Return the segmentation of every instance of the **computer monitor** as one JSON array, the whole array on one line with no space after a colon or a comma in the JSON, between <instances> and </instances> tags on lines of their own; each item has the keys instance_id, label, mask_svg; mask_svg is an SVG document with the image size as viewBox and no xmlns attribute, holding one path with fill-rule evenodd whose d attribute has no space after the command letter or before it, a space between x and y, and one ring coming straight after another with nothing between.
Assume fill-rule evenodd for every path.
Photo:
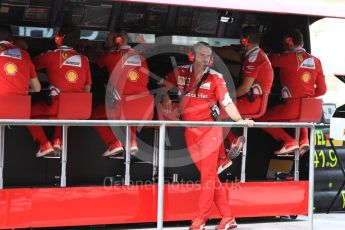
<instances>
[{"instance_id":1,"label":"computer monitor","mask_svg":"<svg viewBox=\"0 0 345 230\"><path fill-rule=\"evenodd\" d=\"M331 119L336 109L336 105L331 103L324 103L322 107L323 111L322 120L323 123L328 124L330 123L330 119Z\"/></svg>"}]
</instances>

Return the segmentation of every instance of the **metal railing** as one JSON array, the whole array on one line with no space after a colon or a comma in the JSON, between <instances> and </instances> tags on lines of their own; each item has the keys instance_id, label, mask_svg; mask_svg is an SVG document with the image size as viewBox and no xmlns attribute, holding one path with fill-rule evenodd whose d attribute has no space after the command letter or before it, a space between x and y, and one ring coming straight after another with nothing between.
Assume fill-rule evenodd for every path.
<instances>
[{"instance_id":1,"label":"metal railing","mask_svg":"<svg viewBox=\"0 0 345 230\"><path fill-rule=\"evenodd\" d=\"M244 134L247 139L248 128L245 123L236 122L204 122L182 121L138 121L116 120L42 120L18 119L16 120L0 119L0 188L3 189L4 136L5 138L5 126L25 126L29 125L52 126L62 126L63 128L62 136L63 141L61 175L61 187L65 187L66 185L67 142L67 127L72 126L126 126L127 135L126 136L126 158L125 165L126 169L125 180L125 185L129 185L130 179L130 152L128 151L130 147L130 126L151 126L159 127L159 145L158 156L159 160L158 181L158 192L157 215L157 229L163 229L164 194L164 178L165 138L165 131L167 126L172 127L206 127L223 127L244 128ZM313 123L291 122L256 122L253 128L310 128L310 153L314 153L315 149L315 127ZM314 229L313 228L314 180L314 154L310 154L309 163L309 190L308 213L308 225L310 230ZM241 182L245 182L246 144L244 145L243 153L241 175ZM296 170L295 171L295 180L297 175ZM299 136L299 131L297 131L297 136ZM295 154L295 162L296 160L296 153Z\"/></svg>"}]
</instances>

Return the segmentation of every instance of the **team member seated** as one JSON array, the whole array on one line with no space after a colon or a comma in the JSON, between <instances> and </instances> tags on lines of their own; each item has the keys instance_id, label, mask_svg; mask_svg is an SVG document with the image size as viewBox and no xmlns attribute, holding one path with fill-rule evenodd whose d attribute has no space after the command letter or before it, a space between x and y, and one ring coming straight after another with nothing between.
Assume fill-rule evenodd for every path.
<instances>
[{"instance_id":1,"label":"team member seated","mask_svg":"<svg viewBox=\"0 0 345 230\"><path fill-rule=\"evenodd\" d=\"M259 44L261 39L261 33L254 27L245 27L242 32L241 38L240 42L245 51L245 55L242 64L242 70L240 75L241 83L239 87L237 87L235 95L237 104L236 105L241 115L245 114L249 116L253 114L257 114L261 109L262 103L262 94L269 94L273 83L273 70L270 62L264 51L259 48ZM230 161L239 155L243 147L245 139L243 136L235 136L230 130L227 136L230 146L228 153L231 159L225 154L224 148L221 148L220 152L220 156L218 164L218 173L220 173L231 165ZM232 52L226 53L226 49L222 52L218 52L221 57L235 61L240 59L237 53Z\"/></svg>"},{"instance_id":2,"label":"team member seated","mask_svg":"<svg viewBox=\"0 0 345 230\"><path fill-rule=\"evenodd\" d=\"M73 25L62 25L55 39L58 48L53 51L49 51L33 58L33 62L37 70L45 69L47 73L49 84L50 82L50 96L53 98L50 106L43 100L32 105L31 111L31 115L33 118L42 116L46 116L53 118L57 115L58 109L59 94L62 92L90 92L92 82L91 79L89 64L87 57L80 54L72 48L77 44L80 38L80 29ZM38 126L27 126L34 140L38 141L40 146L36 155L37 157L50 156L59 156L61 151L62 142L61 141L62 127L55 127L52 144L47 138L42 127Z\"/></svg>"},{"instance_id":3,"label":"team member seated","mask_svg":"<svg viewBox=\"0 0 345 230\"><path fill-rule=\"evenodd\" d=\"M13 95L27 95L29 90L36 92L40 92L41 86L36 73L33 65L31 62L29 54L25 50L20 48L16 48L12 43L12 32L10 26L0 25L0 64L1 68L0 75L0 96Z\"/></svg>"},{"instance_id":4,"label":"team member seated","mask_svg":"<svg viewBox=\"0 0 345 230\"><path fill-rule=\"evenodd\" d=\"M281 93L284 99L284 103L268 109L265 115L258 120L263 121L293 120L297 118L301 107L301 99L304 98L317 97L325 94L327 89L323 72L320 60L307 52L303 48L303 35L297 28L285 34L283 42L287 52L268 56L273 66L280 68L280 83L282 88ZM302 155L309 150L308 128L301 128L300 139L296 140L289 135L283 128L264 128L263 130L271 135L275 139L279 141L283 141L283 146L278 150L274 152L278 155L287 154L299 150L300 155Z\"/></svg>"},{"instance_id":5,"label":"team member seated","mask_svg":"<svg viewBox=\"0 0 345 230\"><path fill-rule=\"evenodd\" d=\"M118 100L126 96L141 94L149 94L149 91L147 87L149 80L148 67L145 59L136 52L128 43L128 34L124 31L118 32L110 32L107 37L105 47L109 50L95 60L99 67L106 67L109 77L108 90L112 91L107 95L110 96L116 95L116 99ZM114 134L110 127L105 126L103 127L94 127L97 132L108 148L103 155L105 157L118 157L124 150L121 142ZM93 110L93 113L90 119L96 119L101 117L103 119L107 118L106 109L105 104L101 104ZM133 157L138 151L138 147L136 139L136 133L137 127L131 127L131 135L130 152ZM115 98L110 98L108 102L110 102L107 109L111 113L116 109L111 107L116 107L116 100L112 101ZM116 116L111 118L119 119L116 114Z\"/></svg>"}]
</instances>

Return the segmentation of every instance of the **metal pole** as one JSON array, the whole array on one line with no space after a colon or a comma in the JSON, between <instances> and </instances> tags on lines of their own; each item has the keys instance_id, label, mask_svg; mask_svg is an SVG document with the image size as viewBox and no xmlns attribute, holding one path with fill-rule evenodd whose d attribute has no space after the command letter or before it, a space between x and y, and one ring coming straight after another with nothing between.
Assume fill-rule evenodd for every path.
<instances>
[{"instance_id":1,"label":"metal pole","mask_svg":"<svg viewBox=\"0 0 345 230\"><path fill-rule=\"evenodd\" d=\"M62 128L62 153L61 166L61 173L60 186L62 187L66 187L66 175L67 157L67 130L68 126L67 125L63 125Z\"/></svg>"},{"instance_id":2,"label":"metal pole","mask_svg":"<svg viewBox=\"0 0 345 230\"><path fill-rule=\"evenodd\" d=\"M164 200L164 170L165 150L165 126L163 123L160 127L159 132L159 157L158 155L159 160L158 179L158 198L157 219L157 230L159 230L163 229L163 220Z\"/></svg>"},{"instance_id":3,"label":"metal pole","mask_svg":"<svg viewBox=\"0 0 345 230\"><path fill-rule=\"evenodd\" d=\"M5 126L0 126L0 189L3 189L3 175L4 159L4 147L5 131Z\"/></svg>"},{"instance_id":4,"label":"metal pole","mask_svg":"<svg viewBox=\"0 0 345 230\"><path fill-rule=\"evenodd\" d=\"M130 161L131 156L130 152L131 138L131 131L130 126L126 126L126 143L125 166L125 184L126 186L130 185Z\"/></svg>"},{"instance_id":5,"label":"metal pole","mask_svg":"<svg viewBox=\"0 0 345 230\"><path fill-rule=\"evenodd\" d=\"M248 127L244 127L244 129L243 134L245 138L245 142L243 148L242 157L241 174L240 182L245 182L246 178L246 173L245 175L246 167L246 158L247 150L247 146L248 140L247 142L248 131Z\"/></svg>"},{"instance_id":6,"label":"metal pole","mask_svg":"<svg viewBox=\"0 0 345 230\"><path fill-rule=\"evenodd\" d=\"M0 125L19 126L28 126L32 125L49 126L60 126L64 125L71 126L125 126L156 126L158 127L163 124L167 126L180 127L230 127L243 127L246 125L244 123L234 122L195 121L165 121L153 120L149 121L135 120L58 120L22 119L0 119ZM261 128L265 127L272 128L293 128L312 127L312 123L302 122L256 122L254 128Z\"/></svg>"},{"instance_id":7,"label":"metal pole","mask_svg":"<svg viewBox=\"0 0 345 230\"><path fill-rule=\"evenodd\" d=\"M154 144L153 149L154 147L153 152L153 167L152 180L155 181L155 178L157 174L158 164L158 154L159 142L158 140L159 136L159 132L157 128L155 128L154 131Z\"/></svg>"},{"instance_id":8,"label":"metal pole","mask_svg":"<svg viewBox=\"0 0 345 230\"><path fill-rule=\"evenodd\" d=\"M295 160L294 173L294 181L299 181L299 149L297 149L294 153ZM300 136L300 128L295 128L295 139L298 143L299 142Z\"/></svg>"},{"instance_id":9,"label":"metal pole","mask_svg":"<svg viewBox=\"0 0 345 230\"><path fill-rule=\"evenodd\" d=\"M315 128L313 125L310 130L310 144L309 171L309 190L308 213L308 222L309 230L313 230L313 218L314 198L314 162L315 142Z\"/></svg>"}]
</instances>

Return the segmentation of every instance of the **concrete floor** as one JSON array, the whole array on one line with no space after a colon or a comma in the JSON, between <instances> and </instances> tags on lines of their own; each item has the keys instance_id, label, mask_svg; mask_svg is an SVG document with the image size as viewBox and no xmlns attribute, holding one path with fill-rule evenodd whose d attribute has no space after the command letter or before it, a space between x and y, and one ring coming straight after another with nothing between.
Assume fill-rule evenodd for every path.
<instances>
[{"instance_id":1,"label":"concrete floor","mask_svg":"<svg viewBox=\"0 0 345 230\"><path fill-rule=\"evenodd\" d=\"M238 221L238 230L309 230L308 225L307 216L299 216L294 220L287 217L285 218L272 217L240 219ZM345 230L345 212L341 213L321 214L314 214L313 230ZM51 228L39 228L42 229L48 229L50 230L55 229L62 230L60 229L79 230L91 230L89 229L98 230L144 230L154 230L156 226L155 223L146 223L144 224L133 224L105 226L94 226L72 227L63 228L59 227ZM164 224L164 229L171 230L187 230L189 226L190 222L185 220L184 222L169 222ZM216 225L217 225L218 221L214 220L210 220L206 226L206 230L214 230Z\"/></svg>"},{"instance_id":2,"label":"concrete floor","mask_svg":"<svg viewBox=\"0 0 345 230\"><path fill-rule=\"evenodd\" d=\"M298 216L297 220L293 220L288 218L266 218L244 219L240 219L238 222L238 228L236 229L243 230L309 230L308 225L307 216ZM314 214L313 230L345 230L345 213L332 213L330 214ZM110 228L105 228L109 230L116 229L126 229L131 230L144 229L148 229L153 230L155 225L136 225L126 226L123 225L119 226L113 226ZM173 230L187 230L189 225L188 221L180 223L168 223L164 225L164 229ZM206 230L214 230L216 225L216 221L212 221L206 226Z\"/></svg>"}]
</instances>

